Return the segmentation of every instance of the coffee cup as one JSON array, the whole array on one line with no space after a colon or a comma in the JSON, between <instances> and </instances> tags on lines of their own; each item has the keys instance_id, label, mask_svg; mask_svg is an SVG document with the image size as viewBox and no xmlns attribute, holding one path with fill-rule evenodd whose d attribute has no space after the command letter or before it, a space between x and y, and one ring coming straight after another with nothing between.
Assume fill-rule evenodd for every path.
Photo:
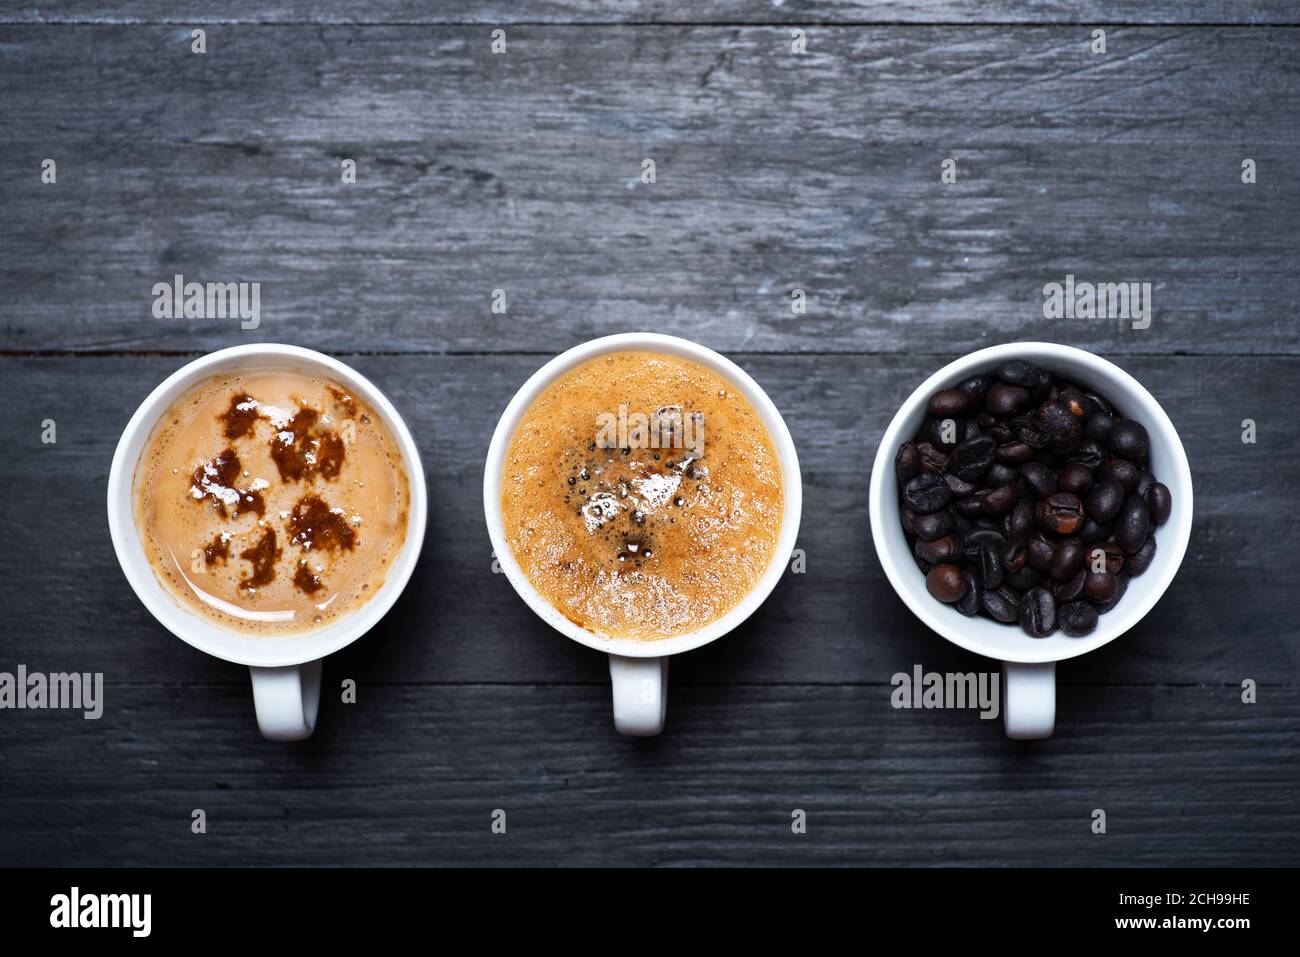
<instances>
[{"instance_id":1,"label":"coffee cup","mask_svg":"<svg viewBox=\"0 0 1300 957\"><path fill-rule=\"evenodd\" d=\"M318 714L322 659L360 638L384 616L404 589L419 558L427 519L427 494L420 457L409 431L391 402L372 383L344 363L323 354L295 346L276 344L250 344L217 351L183 366L154 389L132 416L117 446L108 479L107 506L110 534L124 574L141 601L162 625L191 646L219 658L250 668L256 717L263 736L273 740L300 740L312 735ZM327 377L350 391L381 418L400 450L411 496L404 542L375 596L319 630L273 637L249 635L225 627L183 606L160 582L148 558L134 516L136 469L156 427L175 401L205 379L225 373L286 368Z\"/></svg>"},{"instance_id":2,"label":"coffee cup","mask_svg":"<svg viewBox=\"0 0 1300 957\"><path fill-rule=\"evenodd\" d=\"M929 627L958 646L1002 662L1004 724L1008 736L1019 740L1051 737L1055 722L1055 663L1097 650L1134 627L1154 606L1171 583L1183 559L1190 536L1193 511L1192 481L1186 454L1171 421L1153 396L1133 377L1109 361L1081 349L1052 343L1023 342L995 346L970 353L935 372L908 397L885 431L873 464L869 497L871 527L877 555L891 585L909 609ZM1045 638L1031 638L1018 627L980 617L968 618L928 594L924 575L919 572L901 526L899 494L893 464L899 445L915 436L926 415L927 403L932 395L1010 360L1023 360L1105 396L1119 413L1144 425L1149 435L1149 468L1171 490L1172 510L1168 521L1155 531L1157 550L1149 569L1131 580L1124 595L1112 610L1101 616L1095 631L1083 637L1070 637L1059 631Z\"/></svg>"},{"instance_id":3,"label":"coffee cup","mask_svg":"<svg viewBox=\"0 0 1300 957\"><path fill-rule=\"evenodd\" d=\"M730 632L753 614L774 588L786 568L798 535L802 497L800 473L796 449L779 411L758 384L734 363L712 350L686 339L651 333L627 333L592 340L558 355L533 374L512 398L499 421L490 444L484 474L484 508L489 535L502 572L521 598L542 620L569 639L609 655L615 728L624 735L653 736L662 730L665 718L669 657L702 647ZM725 614L688 633L652 640L601 636L570 620L540 594L521 568L508 543L502 515L501 484L509 444L523 416L538 396L565 373L598 356L628 351L643 351L681 357L698 363L728 379L757 412L770 437L781 466L784 492L784 511L779 535L768 567L749 592Z\"/></svg>"}]
</instances>

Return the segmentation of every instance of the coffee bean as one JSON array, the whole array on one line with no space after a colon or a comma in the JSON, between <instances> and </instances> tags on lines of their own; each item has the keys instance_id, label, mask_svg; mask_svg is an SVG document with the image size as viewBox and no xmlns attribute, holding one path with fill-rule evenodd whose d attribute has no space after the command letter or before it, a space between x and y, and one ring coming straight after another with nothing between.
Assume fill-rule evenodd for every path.
<instances>
[{"instance_id":1,"label":"coffee bean","mask_svg":"<svg viewBox=\"0 0 1300 957\"><path fill-rule=\"evenodd\" d=\"M1046 427L1042 422L1031 416L1020 416L1012 421L1013 432L1020 441L1036 450L1042 450L1047 448L1050 440L1050 436Z\"/></svg>"},{"instance_id":2,"label":"coffee bean","mask_svg":"<svg viewBox=\"0 0 1300 957\"><path fill-rule=\"evenodd\" d=\"M1133 555L1142 548L1152 527L1150 514L1146 504L1141 498L1134 495L1126 499L1116 520L1115 533L1115 542L1128 554Z\"/></svg>"},{"instance_id":3,"label":"coffee bean","mask_svg":"<svg viewBox=\"0 0 1300 957\"><path fill-rule=\"evenodd\" d=\"M900 507L900 522L906 534L910 537L915 536L915 513L904 505Z\"/></svg>"},{"instance_id":4,"label":"coffee bean","mask_svg":"<svg viewBox=\"0 0 1300 957\"><path fill-rule=\"evenodd\" d=\"M1116 606L1123 597L1128 585L1130 579L1127 573L1122 573L1116 576L1116 590L1113 598L1104 604L1098 605L1098 611L1102 614L1109 612Z\"/></svg>"},{"instance_id":5,"label":"coffee bean","mask_svg":"<svg viewBox=\"0 0 1300 957\"><path fill-rule=\"evenodd\" d=\"M1085 518L1085 522L1078 534L1079 539L1086 544L1104 541L1112 536L1113 528L1110 523L1099 523L1089 516Z\"/></svg>"},{"instance_id":6,"label":"coffee bean","mask_svg":"<svg viewBox=\"0 0 1300 957\"><path fill-rule=\"evenodd\" d=\"M1113 416L1114 409L1110 403L1102 396L1095 392L1087 391L1084 396L1085 402L1091 416L1102 414Z\"/></svg>"},{"instance_id":7,"label":"coffee bean","mask_svg":"<svg viewBox=\"0 0 1300 957\"><path fill-rule=\"evenodd\" d=\"M1113 599L1118 588L1118 577L1110 572L1104 572L1098 573L1089 571L1085 577L1084 586L1084 595L1090 601L1099 605L1105 604Z\"/></svg>"},{"instance_id":8,"label":"coffee bean","mask_svg":"<svg viewBox=\"0 0 1300 957\"><path fill-rule=\"evenodd\" d=\"M920 455L915 445L910 442L904 442L899 448L895 457L895 469L897 481L901 483L905 483L921 471L921 462Z\"/></svg>"},{"instance_id":9,"label":"coffee bean","mask_svg":"<svg viewBox=\"0 0 1300 957\"><path fill-rule=\"evenodd\" d=\"M966 588L965 594L954 603L954 607L962 614L968 617L973 617L978 614L982 606L983 588L974 572L967 570L962 573Z\"/></svg>"},{"instance_id":10,"label":"coffee bean","mask_svg":"<svg viewBox=\"0 0 1300 957\"><path fill-rule=\"evenodd\" d=\"M982 596L981 606L984 612L997 621L1008 624L1018 621L1020 598L1008 589L1004 587L999 589L985 590Z\"/></svg>"},{"instance_id":11,"label":"coffee bean","mask_svg":"<svg viewBox=\"0 0 1300 957\"><path fill-rule=\"evenodd\" d=\"M1146 462L1149 450L1149 441L1147 430L1139 423L1132 420L1125 419L1114 423L1109 440L1109 447L1115 454L1133 462L1141 464Z\"/></svg>"},{"instance_id":12,"label":"coffee bean","mask_svg":"<svg viewBox=\"0 0 1300 957\"><path fill-rule=\"evenodd\" d=\"M929 415L940 419L962 417L974 407L974 398L968 393L960 389L947 389L936 393L930 398L927 409Z\"/></svg>"},{"instance_id":13,"label":"coffee bean","mask_svg":"<svg viewBox=\"0 0 1300 957\"><path fill-rule=\"evenodd\" d=\"M1017 571L1006 574L1004 578L1004 587L1009 587L1018 592L1024 592L1043 584L1044 579L1041 574L1029 567L1023 567Z\"/></svg>"},{"instance_id":14,"label":"coffee bean","mask_svg":"<svg viewBox=\"0 0 1300 957\"><path fill-rule=\"evenodd\" d=\"M955 447L966 438L965 426L961 423L951 419L943 419L927 418L924 422L919 436L927 441L944 454L950 454Z\"/></svg>"},{"instance_id":15,"label":"coffee bean","mask_svg":"<svg viewBox=\"0 0 1300 957\"><path fill-rule=\"evenodd\" d=\"M1019 360L1010 360L999 366L995 372L996 377L1004 382L1027 389L1036 388L1040 381L1040 372L1039 368L1027 362Z\"/></svg>"},{"instance_id":16,"label":"coffee bean","mask_svg":"<svg viewBox=\"0 0 1300 957\"><path fill-rule=\"evenodd\" d=\"M1085 578L1087 573L1085 569L1081 569L1073 577L1065 581L1056 582L1051 588L1059 606L1064 603L1077 600L1082 596Z\"/></svg>"},{"instance_id":17,"label":"coffee bean","mask_svg":"<svg viewBox=\"0 0 1300 957\"><path fill-rule=\"evenodd\" d=\"M1084 508L1078 497L1070 493L1058 492L1039 502L1036 507L1036 521L1042 530L1058 536L1072 535L1081 528L1084 518Z\"/></svg>"},{"instance_id":18,"label":"coffee bean","mask_svg":"<svg viewBox=\"0 0 1300 957\"><path fill-rule=\"evenodd\" d=\"M984 493L977 492L958 500L953 507L959 516L963 516L967 518L974 518L982 514L982 499Z\"/></svg>"},{"instance_id":19,"label":"coffee bean","mask_svg":"<svg viewBox=\"0 0 1300 957\"><path fill-rule=\"evenodd\" d=\"M1029 401L1029 390L1023 387L1003 382L999 382L988 390L985 399L985 409L993 415L1006 416L1013 414Z\"/></svg>"},{"instance_id":20,"label":"coffee bean","mask_svg":"<svg viewBox=\"0 0 1300 957\"><path fill-rule=\"evenodd\" d=\"M1016 467L995 461L983 478L990 488L1010 484L1015 484L1020 478L1019 473Z\"/></svg>"},{"instance_id":21,"label":"coffee bean","mask_svg":"<svg viewBox=\"0 0 1300 957\"><path fill-rule=\"evenodd\" d=\"M1146 489L1143 497L1149 509L1151 520L1158 526L1164 524L1170 516L1172 508L1172 499L1170 491L1163 483L1153 482Z\"/></svg>"},{"instance_id":22,"label":"coffee bean","mask_svg":"<svg viewBox=\"0 0 1300 957\"><path fill-rule=\"evenodd\" d=\"M1082 424L1090 414L1084 392L1078 386L1068 385L1060 389L1057 400Z\"/></svg>"},{"instance_id":23,"label":"coffee bean","mask_svg":"<svg viewBox=\"0 0 1300 957\"><path fill-rule=\"evenodd\" d=\"M1000 549L1004 543L1005 539L998 531L990 529L976 529L967 534L963 540L963 553L967 558L976 559L981 551L986 545L990 545L996 549Z\"/></svg>"},{"instance_id":24,"label":"coffee bean","mask_svg":"<svg viewBox=\"0 0 1300 957\"><path fill-rule=\"evenodd\" d=\"M960 444L950 453L946 467L950 473L967 482L978 482L994 463L997 444L991 436L982 434L970 437Z\"/></svg>"},{"instance_id":25,"label":"coffee bean","mask_svg":"<svg viewBox=\"0 0 1300 957\"><path fill-rule=\"evenodd\" d=\"M1102 470L1105 477L1117 482L1124 491L1125 495L1131 495L1135 493L1141 478L1141 471L1135 464L1125 459L1112 456L1107 459Z\"/></svg>"},{"instance_id":26,"label":"coffee bean","mask_svg":"<svg viewBox=\"0 0 1300 957\"><path fill-rule=\"evenodd\" d=\"M932 541L951 534L955 531L955 516L951 510L944 509L930 514L914 515L912 520L913 532L918 538L928 541Z\"/></svg>"},{"instance_id":27,"label":"coffee bean","mask_svg":"<svg viewBox=\"0 0 1300 957\"><path fill-rule=\"evenodd\" d=\"M1035 523L1033 502L1027 498L1020 498L1012 510L1005 518L1003 524L1003 532L1008 537L1021 537L1026 536L1033 530Z\"/></svg>"},{"instance_id":28,"label":"coffee bean","mask_svg":"<svg viewBox=\"0 0 1300 957\"><path fill-rule=\"evenodd\" d=\"M1052 594L1047 588L1037 587L1025 593L1021 600L1019 610L1019 621L1022 628L1030 637L1040 638L1050 636L1056 629L1056 603Z\"/></svg>"},{"instance_id":29,"label":"coffee bean","mask_svg":"<svg viewBox=\"0 0 1300 957\"><path fill-rule=\"evenodd\" d=\"M1088 570L1099 573L1105 571L1116 574L1125 567L1125 556L1122 550L1112 542L1105 542L1088 547L1085 559L1085 564Z\"/></svg>"},{"instance_id":30,"label":"coffee bean","mask_svg":"<svg viewBox=\"0 0 1300 957\"><path fill-rule=\"evenodd\" d=\"M1085 467L1094 470L1100 467L1104 462L1106 457L1102 446L1094 440L1089 439L1080 442L1074 451L1069 454L1068 462L1081 464Z\"/></svg>"},{"instance_id":31,"label":"coffee bean","mask_svg":"<svg viewBox=\"0 0 1300 957\"><path fill-rule=\"evenodd\" d=\"M936 472L922 471L907 482L903 488L903 497L906 504L916 513L926 514L938 511L948 504L952 497L950 488Z\"/></svg>"},{"instance_id":32,"label":"coffee bean","mask_svg":"<svg viewBox=\"0 0 1300 957\"><path fill-rule=\"evenodd\" d=\"M1058 479L1059 489L1082 497L1093 486L1095 479L1093 471L1080 463L1070 463L1060 471Z\"/></svg>"},{"instance_id":33,"label":"coffee bean","mask_svg":"<svg viewBox=\"0 0 1300 957\"><path fill-rule=\"evenodd\" d=\"M1002 515L1010 511L1019 499L1019 495L1015 486L1007 485L989 491L982 499L982 510L989 515Z\"/></svg>"},{"instance_id":34,"label":"coffee bean","mask_svg":"<svg viewBox=\"0 0 1300 957\"><path fill-rule=\"evenodd\" d=\"M1028 541L1026 537L1014 537L1006 540L1003 545L999 556L1004 569L1009 572L1016 572L1025 565L1028 551Z\"/></svg>"},{"instance_id":35,"label":"coffee bean","mask_svg":"<svg viewBox=\"0 0 1300 957\"><path fill-rule=\"evenodd\" d=\"M967 586L961 569L955 564L939 564L931 568L926 576L927 589L934 598L945 603L952 603L957 601L965 594Z\"/></svg>"},{"instance_id":36,"label":"coffee bean","mask_svg":"<svg viewBox=\"0 0 1300 957\"><path fill-rule=\"evenodd\" d=\"M1086 509L1089 516L1099 522L1109 522L1117 516L1124 502L1125 494L1121 485L1114 480L1109 478L1100 482L1092 488L1086 498Z\"/></svg>"},{"instance_id":37,"label":"coffee bean","mask_svg":"<svg viewBox=\"0 0 1300 957\"><path fill-rule=\"evenodd\" d=\"M1059 402L1047 402L1040 407L1039 418L1048 436L1048 449L1056 455L1069 455L1077 449L1083 438L1082 422L1067 407Z\"/></svg>"},{"instance_id":38,"label":"coffee bean","mask_svg":"<svg viewBox=\"0 0 1300 957\"><path fill-rule=\"evenodd\" d=\"M1055 549L1055 544L1040 533L1031 537L1028 545L1026 562L1031 568L1044 573L1048 572Z\"/></svg>"},{"instance_id":39,"label":"coffee bean","mask_svg":"<svg viewBox=\"0 0 1300 957\"><path fill-rule=\"evenodd\" d=\"M962 555L962 542L954 535L949 535L930 541L918 539L914 547L914 551L917 557L933 564L956 562Z\"/></svg>"},{"instance_id":40,"label":"coffee bean","mask_svg":"<svg viewBox=\"0 0 1300 957\"><path fill-rule=\"evenodd\" d=\"M1049 575L1056 581L1064 581L1070 579L1083 567L1085 558L1085 545L1076 538L1065 538L1056 548L1049 566Z\"/></svg>"},{"instance_id":41,"label":"coffee bean","mask_svg":"<svg viewBox=\"0 0 1300 957\"><path fill-rule=\"evenodd\" d=\"M1149 535L1142 547L1128 558L1125 568L1131 576L1135 577L1144 573L1150 566L1156 554L1156 540L1154 535Z\"/></svg>"},{"instance_id":42,"label":"coffee bean","mask_svg":"<svg viewBox=\"0 0 1300 957\"><path fill-rule=\"evenodd\" d=\"M1038 498L1046 498L1058 491L1058 476L1056 472L1047 466L1037 462L1029 462L1019 467L1019 474Z\"/></svg>"},{"instance_id":43,"label":"coffee bean","mask_svg":"<svg viewBox=\"0 0 1300 957\"><path fill-rule=\"evenodd\" d=\"M980 582L986 588L996 588L1002 584L1005 572L1001 563L1000 548L989 543L981 548L978 557Z\"/></svg>"},{"instance_id":44,"label":"coffee bean","mask_svg":"<svg viewBox=\"0 0 1300 957\"><path fill-rule=\"evenodd\" d=\"M1094 631L1097 626L1099 618L1097 610L1087 602L1073 601L1060 607L1059 614L1059 621L1062 631L1069 637L1082 637Z\"/></svg>"},{"instance_id":45,"label":"coffee bean","mask_svg":"<svg viewBox=\"0 0 1300 957\"><path fill-rule=\"evenodd\" d=\"M959 388L971 396L978 402L982 402L993 381L991 377L986 375L979 375L967 379L960 384Z\"/></svg>"},{"instance_id":46,"label":"coffee bean","mask_svg":"<svg viewBox=\"0 0 1300 957\"><path fill-rule=\"evenodd\" d=\"M963 498L972 494L977 490L977 486L972 483L963 480L949 472L944 472L943 479L948 485L954 497L959 498Z\"/></svg>"},{"instance_id":47,"label":"coffee bean","mask_svg":"<svg viewBox=\"0 0 1300 957\"><path fill-rule=\"evenodd\" d=\"M1084 429L1085 437L1101 446L1108 445L1110 436L1114 425L1114 419L1109 413L1097 412L1088 419Z\"/></svg>"}]
</instances>

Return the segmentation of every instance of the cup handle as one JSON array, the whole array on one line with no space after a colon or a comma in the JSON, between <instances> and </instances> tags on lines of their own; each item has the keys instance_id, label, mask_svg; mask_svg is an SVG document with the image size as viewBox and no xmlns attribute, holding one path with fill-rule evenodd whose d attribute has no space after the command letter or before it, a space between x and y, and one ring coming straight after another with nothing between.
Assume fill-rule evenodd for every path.
<instances>
[{"instance_id":1,"label":"cup handle","mask_svg":"<svg viewBox=\"0 0 1300 957\"><path fill-rule=\"evenodd\" d=\"M1056 689L1055 682L1055 662L1025 664L1027 663L1002 662L1004 727L1008 738L1020 740L1044 739L1052 736L1054 729Z\"/></svg>"},{"instance_id":2,"label":"cup handle","mask_svg":"<svg viewBox=\"0 0 1300 957\"><path fill-rule=\"evenodd\" d=\"M634 658L609 654L609 665L612 682L613 707L616 730L621 734L633 736L651 736L659 734L663 729L665 721L668 666L669 657L645 658Z\"/></svg>"},{"instance_id":3,"label":"cup handle","mask_svg":"<svg viewBox=\"0 0 1300 957\"><path fill-rule=\"evenodd\" d=\"M322 661L316 660L301 665L284 667L250 667L256 716L261 733L269 740L290 741L307 739L313 733L319 709Z\"/></svg>"}]
</instances>

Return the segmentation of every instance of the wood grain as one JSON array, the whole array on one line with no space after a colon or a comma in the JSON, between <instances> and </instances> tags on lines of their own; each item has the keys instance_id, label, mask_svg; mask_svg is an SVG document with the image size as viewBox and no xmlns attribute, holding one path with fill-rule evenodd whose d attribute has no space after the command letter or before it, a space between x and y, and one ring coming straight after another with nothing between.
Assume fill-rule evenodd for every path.
<instances>
[{"instance_id":1,"label":"wood grain","mask_svg":"<svg viewBox=\"0 0 1300 957\"><path fill-rule=\"evenodd\" d=\"M153 319L151 287L180 273L191 280L261 282L262 322L248 340L295 340L343 351L552 352L595 334L646 328L704 338L724 349L771 352L948 352L1018 337L1066 338L1108 353L1295 354L1300 279L1293 267L1300 184L1288 171L1300 137L1292 65L1300 55L1300 31L1217 28L1117 28L1104 58L1091 55L1079 28L866 27L830 30L799 58L779 28L524 26L504 57L463 28L234 26L212 31L206 56L191 55L184 27L6 27L0 71L6 148L1 156L0 351L208 350L239 332L234 321ZM1120 321L1043 319L1043 287L1070 274L1082 280L1151 282L1155 319L1145 332ZM57 185L39 182L44 157L59 161ZM958 183L940 183L940 161L957 158ZM342 159L358 161L358 183L340 183ZM1243 157L1258 163L1258 183L1240 183ZM655 185L640 182L642 159L657 161ZM794 288L808 293L807 315L791 312ZM505 290L508 313L491 312L493 289Z\"/></svg>"}]
</instances>

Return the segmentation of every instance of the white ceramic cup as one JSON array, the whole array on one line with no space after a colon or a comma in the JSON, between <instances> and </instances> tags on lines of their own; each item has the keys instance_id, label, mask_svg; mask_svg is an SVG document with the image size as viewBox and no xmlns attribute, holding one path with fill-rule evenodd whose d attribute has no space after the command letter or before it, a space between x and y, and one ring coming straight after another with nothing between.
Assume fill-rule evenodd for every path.
<instances>
[{"instance_id":1,"label":"white ceramic cup","mask_svg":"<svg viewBox=\"0 0 1300 957\"><path fill-rule=\"evenodd\" d=\"M250 668L256 716L262 733L271 740L301 740L314 731L320 696L321 659L360 638L389 610L409 580L422 548L427 516L427 493L419 453L405 424L385 395L356 371L329 356L291 345L251 344L217 351L186 365L166 379L143 402L129 422L117 446L108 480L107 505L110 531L116 554L129 583L153 616L171 632L197 649ZM326 627L300 635L261 637L238 633L202 617L181 604L159 580L146 556L133 515L135 471L157 423L173 402L198 383L217 374L279 367L327 376L345 387L382 418L400 449L411 493L405 542L377 594L353 612Z\"/></svg>"},{"instance_id":2,"label":"white ceramic cup","mask_svg":"<svg viewBox=\"0 0 1300 957\"><path fill-rule=\"evenodd\" d=\"M943 637L967 650L1003 661L1003 714L1007 736L1018 739L1050 738L1055 724L1055 663L1098 649L1135 626L1153 607L1171 583L1184 556L1192 527L1193 501L1190 468L1181 442L1165 411L1137 380L1105 359L1074 347L1038 342L1022 342L981 349L947 365L927 379L906 399L884 434L873 465L869 501L872 533L878 557L893 588L916 616ZM1025 360L1105 396L1119 413L1144 425L1150 437L1149 469L1172 491L1172 513L1167 522L1154 530L1158 551L1145 574L1131 579L1125 594L1113 610L1101 616L1096 631L1079 639L1059 632L1041 640L1029 637L1021 628L982 617L968 618L930 596L905 538L899 519L899 495L893 463L899 444L914 437L925 417L928 400L933 394L1012 359Z\"/></svg>"},{"instance_id":3,"label":"white ceramic cup","mask_svg":"<svg viewBox=\"0 0 1300 957\"><path fill-rule=\"evenodd\" d=\"M779 411L754 380L730 360L703 346L682 338L650 333L626 333L593 340L562 353L533 374L510 401L492 436L484 474L484 507L489 534L497 559L508 580L531 609L556 630L583 645L608 653L613 690L613 707L616 730L625 735L647 736L658 734L664 727L669 656L700 648L731 631L757 610L782 576L795 546L801 517L802 490L799 464L794 444ZM626 351L647 351L683 357L714 370L734 385L757 411L774 444L783 473L784 511L779 538L769 567L745 598L725 615L694 632L653 641L602 636L576 625L542 597L527 579L508 545L502 522L500 492L504 460L511 439L524 413L547 387L566 372L599 355Z\"/></svg>"}]
</instances>

